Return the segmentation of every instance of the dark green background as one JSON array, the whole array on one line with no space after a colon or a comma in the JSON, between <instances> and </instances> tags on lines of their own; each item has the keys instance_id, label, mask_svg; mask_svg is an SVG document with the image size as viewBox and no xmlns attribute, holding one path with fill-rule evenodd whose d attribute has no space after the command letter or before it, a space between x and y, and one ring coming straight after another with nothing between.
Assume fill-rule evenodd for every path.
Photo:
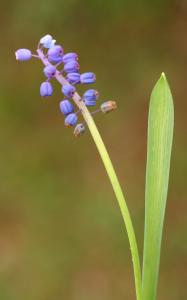
<instances>
[{"instance_id":1,"label":"dark green background","mask_svg":"<svg viewBox=\"0 0 187 300\"><path fill-rule=\"evenodd\" d=\"M148 105L151 89L162 71L166 72L173 92L175 107L175 128L169 193L162 251L158 300L187 300L186 280L187 272L187 204L186 194L187 162L187 121L187 2L178 0L137 1L133 0L63 0L15 1L1 1L0 20L0 59L1 63L0 98L0 300L49 300L53 299L84 300L110 300L135 299L132 268L128 241L117 204L103 167L89 133L80 139L74 139L71 130L64 128L63 119L58 108L58 103L62 96L59 85L55 83L55 94L49 99L42 99L39 94L40 83L44 79L41 62L35 60L19 64L14 57L15 50L23 47L35 50L40 37L49 32L64 46L65 51L76 51L80 54L81 71L94 71L97 75L97 83L93 86L100 91L100 101L114 99L118 102L118 110L109 115L96 114L95 119L110 153L125 192L136 230L140 250L142 254L144 211L144 192L146 152L146 140Z\"/></svg>"}]
</instances>

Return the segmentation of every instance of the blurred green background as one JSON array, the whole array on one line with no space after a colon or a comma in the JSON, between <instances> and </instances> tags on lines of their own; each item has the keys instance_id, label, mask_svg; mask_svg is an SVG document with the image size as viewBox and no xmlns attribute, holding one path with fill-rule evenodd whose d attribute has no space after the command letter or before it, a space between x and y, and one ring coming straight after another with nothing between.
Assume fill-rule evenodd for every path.
<instances>
[{"instance_id":1,"label":"blurred green background","mask_svg":"<svg viewBox=\"0 0 187 300\"><path fill-rule=\"evenodd\" d=\"M175 107L175 129L169 192L162 251L158 300L187 300L187 207L186 196L187 160L186 156L187 144L186 132L187 94L187 1L173 0L142 1L128 0L46 0L36 1L11 0L1 2L0 19L1 47L0 116L0 300L46 300L57 299L80 300L92 300L135 299L132 269L129 247L120 212L104 169L89 133L79 139L74 138L71 131L64 128L63 119L58 108L58 103L62 96L58 84L54 83L56 93L49 99L42 99L39 94L40 83L44 79L41 62L35 60L23 63L16 62L14 52L19 48L36 49L39 38L49 32L64 46L65 51L74 51L80 54L81 71L94 71L97 75L97 83L93 86L100 91L101 100L114 99L118 102L118 110L108 115L96 114L95 119L110 153L125 192L136 230L140 250L142 254L144 215L144 197L147 119L150 92L162 71L166 72L173 92Z\"/></svg>"}]
</instances>

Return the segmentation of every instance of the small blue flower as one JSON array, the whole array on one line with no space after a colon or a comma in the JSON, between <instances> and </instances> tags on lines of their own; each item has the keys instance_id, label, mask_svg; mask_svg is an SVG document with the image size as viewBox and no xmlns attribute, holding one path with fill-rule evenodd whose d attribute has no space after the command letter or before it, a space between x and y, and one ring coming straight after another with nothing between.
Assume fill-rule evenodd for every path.
<instances>
[{"instance_id":1,"label":"small blue flower","mask_svg":"<svg viewBox=\"0 0 187 300\"><path fill-rule=\"evenodd\" d=\"M63 62L66 63L72 60L78 60L78 55L75 53L66 53L63 57Z\"/></svg>"},{"instance_id":2,"label":"small blue flower","mask_svg":"<svg viewBox=\"0 0 187 300\"><path fill-rule=\"evenodd\" d=\"M66 97L71 98L76 90L74 86L67 84L68 85L63 85L62 88L62 92Z\"/></svg>"},{"instance_id":3,"label":"small blue flower","mask_svg":"<svg viewBox=\"0 0 187 300\"><path fill-rule=\"evenodd\" d=\"M49 56L48 59L50 60L48 61L55 64L63 62L62 61L62 57L61 56L57 57L53 57Z\"/></svg>"},{"instance_id":4,"label":"small blue flower","mask_svg":"<svg viewBox=\"0 0 187 300\"><path fill-rule=\"evenodd\" d=\"M62 100L59 105L60 105L60 111L65 115L67 115L74 112L74 107L70 101L66 99L67 100Z\"/></svg>"},{"instance_id":5,"label":"small blue flower","mask_svg":"<svg viewBox=\"0 0 187 300\"><path fill-rule=\"evenodd\" d=\"M72 84L76 84L80 82L80 74L75 72L71 73L68 73L66 79L67 77L68 82Z\"/></svg>"},{"instance_id":6,"label":"small blue flower","mask_svg":"<svg viewBox=\"0 0 187 300\"><path fill-rule=\"evenodd\" d=\"M57 63L62 61L63 57L63 49L60 45L56 45L54 46L48 50L48 58L50 62Z\"/></svg>"},{"instance_id":7,"label":"small blue flower","mask_svg":"<svg viewBox=\"0 0 187 300\"><path fill-rule=\"evenodd\" d=\"M96 81L96 77L94 73L90 72L88 72L81 74L80 79L80 80L82 84L87 84L94 83Z\"/></svg>"},{"instance_id":8,"label":"small blue flower","mask_svg":"<svg viewBox=\"0 0 187 300\"><path fill-rule=\"evenodd\" d=\"M96 104L96 100L84 100L85 105L88 106L95 106Z\"/></svg>"},{"instance_id":9,"label":"small blue flower","mask_svg":"<svg viewBox=\"0 0 187 300\"><path fill-rule=\"evenodd\" d=\"M78 118L76 114L74 113L72 113L68 115L65 119L65 126L68 127L73 127L77 122Z\"/></svg>"},{"instance_id":10,"label":"small blue flower","mask_svg":"<svg viewBox=\"0 0 187 300\"><path fill-rule=\"evenodd\" d=\"M53 88L50 82L43 82L42 84L41 82L40 89L40 95L43 97L51 96L53 92Z\"/></svg>"},{"instance_id":11,"label":"small blue flower","mask_svg":"<svg viewBox=\"0 0 187 300\"><path fill-rule=\"evenodd\" d=\"M28 49L20 49L15 52L16 59L22 61L26 61L30 59L31 59L32 55L31 51Z\"/></svg>"},{"instance_id":12,"label":"small blue flower","mask_svg":"<svg viewBox=\"0 0 187 300\"><path fill-rule=\"evenodd\" d=\"M86 91L83 95L83 100L89 100L87 101L93 100L97 100L99 96L99 95L98 91L97 91L93 89L90 89Z\"/></svg>"},{"instance_id":13,"label":"small blue flower","mask_svg":"<svg viewBox=\"0 0 187 300\"><path fill-rule=\"evenodd\" d=\"M67 73L77 72L80 67L77 61L75 60L71 60L69 61L66 63L65 63L64 67L64 71Z\"/></svg>"},{"instance_id":14,"label":"small blue flower","mask_svg":"<svg viewBox=\"0 0 187 300\"><path fill-rule=\"evenodd\" d=\"M44 69L43 71L45 75L47 78L51 78L55 76L56 71L56 67L52 65L47 65Z\"/></svg>"},{"instance_id":15,"label":"small blue flower","mask_svg":"<svg viewBox=\"0 0 187 300\"><path fill-rule=\"evenodd\" d=\"M46 35L40 39L40 43L43 47L48 49L52 48L55 44L56 40L53 40L52 36L48 34Z\"/></svg>"}]
</instances>

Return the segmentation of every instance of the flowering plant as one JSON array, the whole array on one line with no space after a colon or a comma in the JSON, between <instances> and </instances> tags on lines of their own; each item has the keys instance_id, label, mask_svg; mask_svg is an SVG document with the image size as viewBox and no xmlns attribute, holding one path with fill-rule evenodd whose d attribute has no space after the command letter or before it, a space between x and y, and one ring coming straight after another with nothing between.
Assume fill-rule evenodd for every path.
<instances>
[{"instance_id":1,"label":"flowering plant","mask_svg":"<svg viewBox=\"0 0 187 300\"><path fill-rule=\"evenodd\" d=\"M172 97L168 83L165 74L163 73L154 88L151 96L148 125L148 136L147 159L146 176L145 199L145 218L144 239L143 266L141 270L140 260L135 233L129 211L118 179L111 161L102 139L93 119L93 114L99 111L106 113L116 109L116 101L106 101L100 105L100 108L93 112L89 112L88 108L95 106L100 94L94 89L89 89L81 96L77 93L76 85L81 84L90 84L95 82L96 78L95 74L91 72L79 73L80 67L77 54L73 52L65 54L62 46L58 45L51 35L46 35L40 39L36 53L34 55L29 49L20 49L16 51L16 59L20 61L25 61L29 60L33 57L40 59L44 66L43 72L47 80L41 83L40 90L41 97L46 97L51 96L53 92L52 79L56 79L61 85L61 89L64 99L59 102L60 110L65 118L65 126L70 127L74 127L74 135L77 137L83 134L87 125L99 152L110 180L120 208L126 229L129 241L132 258L134 272L136 295L137 300L156 300L156 295L162 234L169 176L170 162L173 134L174 114ZM77 124L79 114L82 114L84 121ZM79 109L75 112L74 104ZM60 70L61 64L64 67Z\"/></svg>"}]
</instances>

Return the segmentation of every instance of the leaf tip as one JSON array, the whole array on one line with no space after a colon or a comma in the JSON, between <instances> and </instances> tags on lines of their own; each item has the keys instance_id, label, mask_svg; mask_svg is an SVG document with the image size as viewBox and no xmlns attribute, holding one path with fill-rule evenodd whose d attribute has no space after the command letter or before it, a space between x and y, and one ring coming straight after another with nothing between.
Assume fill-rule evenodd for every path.
<instances>
[{"instance_id":1,"label":"leaf tip","mask_svg":"<svg viewBox=\"0 0 187 300\"><path fill-rule=\"evenodd\" d=\"M164 72L161 73L161 78L164 78L162 79L167 80L166 76Z\"/></svg>"}]
</instances>

